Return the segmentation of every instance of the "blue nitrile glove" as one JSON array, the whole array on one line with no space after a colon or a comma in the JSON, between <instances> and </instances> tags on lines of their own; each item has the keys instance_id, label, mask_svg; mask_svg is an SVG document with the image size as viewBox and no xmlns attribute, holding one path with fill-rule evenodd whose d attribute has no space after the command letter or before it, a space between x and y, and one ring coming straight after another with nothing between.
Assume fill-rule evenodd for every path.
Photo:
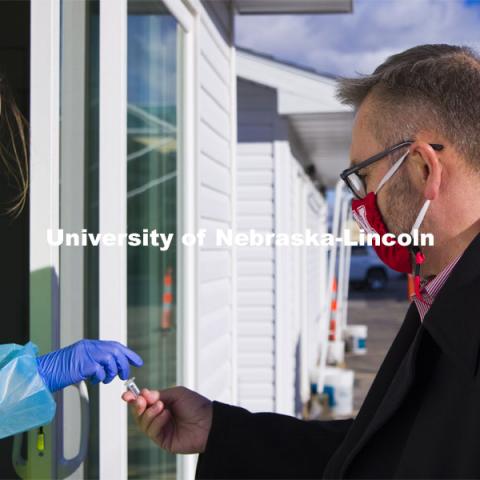
<instances>
[{"instance_id":1,"label":"blue nitrile glove","mask_svg":"<svg viewBox=\"0 0 480 480\"><path fill-rule=\"evenodd\" d=\"M53 392L88 379L95 384L100 382L110 383L116 375L125 380L129 378L130 363L138 368L144 364L140 356L120 343L113 341L89 340L81 340L71 345L50 353L37 357L38 370L50 391Z\"/></svg>"}]
</instances>

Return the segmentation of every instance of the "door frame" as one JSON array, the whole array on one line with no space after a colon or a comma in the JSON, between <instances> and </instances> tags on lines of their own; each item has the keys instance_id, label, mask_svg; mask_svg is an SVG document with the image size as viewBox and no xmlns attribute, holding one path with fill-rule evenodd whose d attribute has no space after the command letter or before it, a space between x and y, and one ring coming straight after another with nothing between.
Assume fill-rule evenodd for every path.
<instances>
[{"instance_id":1,"label":"door frame","mask_svg":"<svg viewBox=\"0 0 480 480\"><path fill-rule=\"evenodd\" d=\"M60 228L60 53L61 39L60 16L61 0L47 0L31 3L31 130L30 261L31 308L30 319L31 338L44 353L60 346L59 309L60 248L46 244L46 230ZM127 193L127 14L127 0L100 0L99 155L99 232L125 233L127 225L126 197ZM176 0L163 0L181 27L179 46L182 85L179 106L180 129L178 164L180 182L177 189L178 239L185 232L195 232L197 227L197 170L195 155L198 143L197 66L198 51L197 34L201 4L194 0L182 4ZM100 245L99 250L99 338L127 343L127 246L109 247ZM177 383L196 389L197 379L196 371L197 253L196 248L186 248L179 242L177 267L179 333L177 340ZM128 474L127 407L119 398L124 390L123 382L117 379L107 386L99 385L99 478L127 479ZM53 433L57 427L55 421L46 431L46 446L50 454L39 458L34 449L36 442L35 432L31 432L29 457L35 457L36 464L30 466L37 476L43 471L47 477L55 477L54 470L58 461ZM196 456L178 456L178 478L192 478L195 470Z\"/></svg>"},{"instance_id":2,"label":"door frame","mask_svg":"<svg viewBox=\"0 0 480 480\"><path fill-rule=\"evenodd\" d=\"M58 329L59 315L59 277L60 249L47 243L47 229L57 230L60 226L59 197L59 159L60 153L59 149L60 53L60 7L59 0L50 0L46 2L31 2L31 61L30 140L30 313L30 338L39 348L39 353L45 353L59 347ZM45 427L45 455L39 456L35 448L37 431L30 431L28 435L28 449L26 462L14 460L15 468L26 478L33 478L34 474L41 476L52 477L55 473L57 443L54 436L58 423L54 420L51 424Z\"/></svg>"},{"instance_id":3,"label":"door frame","mask_svg":"<svg viewBox=\"0 0 480 480\"><path fill-rule=\"evenodd\" d=\"M177 288L177 318L182 319L178 325L177 348L177 383L195 389L197 381L195 357L196 359L197 252L195 248L185 248L179 240L184 232L195 232L197 219L197 170L195 154L198 143L196 126L198 111L196 88L197 82L197 54L196 33L198 29L199 13L197 2L189 2L188 6L175 0L163 0L165 5L176 19L180 27L178 44L181 86L179 85L180 98L178 106L179 124L177 178L181 179L177 186ZM128 0L101 0L100 7L100 188L100 232L126 231L126 203L127 187L126 183L127 99L127 28ZM114 339L123 343L127 343L127 276L126 265L127 251L125 246L118 248L100 247L100 269L99 294L100 301L99 324L100 338ZM124 390L123 383L118 381L107 386L101 386L99 411L100 425L100 478L126 479L128 475L127 414L126 405L117 400ZM193 478L196 462L196 456L177 456L177 478ZM122 169L118 168L118 158L122 158ZM112 278L120 279L120 284L112 282ZM112 437L116 439L115 444L110 447Z\"/></svg>"},{"instance_id":4,"label":"door frame","mask_svg":"<svg viewBox=\"0 0 480 480\"><path fill-rule=\"evenodd\" d=\"M126 196L127 191L127 0L100 0L99 93L99 232L117 233L126 232L127 224ZM112 247L100 245L99 250L99 339L112 340L127 344L127 247L124 245ZM110 385L99 385L99 478L127 479L128 470L127 427L127 411L126 404L119 400L124 390L122 382L116 379Z\"/></svg>"}]
</instances>

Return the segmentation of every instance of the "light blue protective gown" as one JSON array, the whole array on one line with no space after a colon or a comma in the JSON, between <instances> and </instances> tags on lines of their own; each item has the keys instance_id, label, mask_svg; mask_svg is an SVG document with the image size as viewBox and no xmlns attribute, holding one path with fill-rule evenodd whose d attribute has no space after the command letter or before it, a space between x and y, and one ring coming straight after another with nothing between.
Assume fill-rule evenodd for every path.
<instances>
[{"instance_id":1,"label":"light blue protective gown","mask_svg":"<svg viewBox=\"0 0 480 480\"><path fill-rule=\"evenodd\" d=\"M38 351L37 346L29 342L24 346L13 344L0 345L0 439L47 424L52 420L55 414L56 405L52 395L46 386L38 371L36 358Z\"/></svg>"}]
</instances>

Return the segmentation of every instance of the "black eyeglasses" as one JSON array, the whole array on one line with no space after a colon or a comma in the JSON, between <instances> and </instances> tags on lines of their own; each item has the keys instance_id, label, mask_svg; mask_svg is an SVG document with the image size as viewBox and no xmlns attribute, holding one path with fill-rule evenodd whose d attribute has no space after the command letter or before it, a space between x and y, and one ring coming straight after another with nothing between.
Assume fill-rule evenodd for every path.
<instances>
[{"instance_id":1,"label":"black eyeglasses","mask_svg":"<svg viewBox=\"0 0 480 480\"><path fill-rule=\"evenodd\" d=\"M370 157L367 159L351 167L346 169L340 174L340 178L344 181L356 198L361 199L366 196L366 186L361 176L357 172L375 162L400 149L413 143L413 140L406 140ZM440 144L429 144L435 151L440 151L445 147Z\"/></svg>"}]
</instances>

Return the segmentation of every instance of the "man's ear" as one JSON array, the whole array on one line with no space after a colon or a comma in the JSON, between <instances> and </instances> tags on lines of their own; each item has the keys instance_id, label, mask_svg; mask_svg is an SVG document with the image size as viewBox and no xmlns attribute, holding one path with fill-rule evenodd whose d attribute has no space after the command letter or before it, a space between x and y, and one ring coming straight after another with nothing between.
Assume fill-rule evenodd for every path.
<instances>
[{"instance_id":1,"label":"man's ear","mask_svg":"<svg viewBox=\"0 0 480 480\"><path fill-rule=\"evenodd\" d=\"M423 190L425 199L433 200L438 196L440 187L443 167L439 157L440 152L435 151L427 142L414 142L411 148L412 153L416 153L418 161L417 165L421 173L421 187Z\"/></svg>"}]
</instances>

